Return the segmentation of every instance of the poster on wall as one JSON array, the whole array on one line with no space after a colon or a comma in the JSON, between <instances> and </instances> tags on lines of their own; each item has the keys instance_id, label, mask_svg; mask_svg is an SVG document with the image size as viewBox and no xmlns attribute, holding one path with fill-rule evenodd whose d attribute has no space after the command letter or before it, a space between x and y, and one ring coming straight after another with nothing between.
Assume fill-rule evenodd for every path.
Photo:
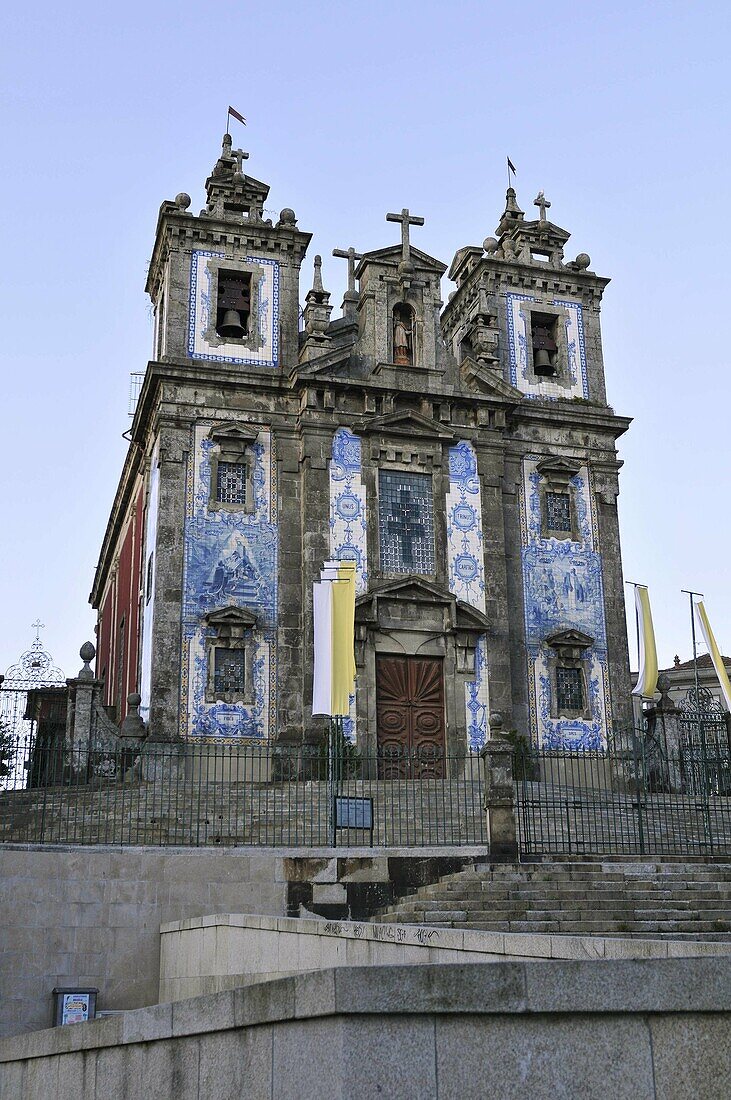
<instances>
[{"instance_id":1,"label":"poster on wall","mask_svg":"<svg viewBox=\"0 0 731 1100\"><path fill-rule=\"evenodd\" d=\"M98 990L94 988L74 989L55 988L53 992L54 998L54 1026L64 1026L72 1024L84 1023L95 1018L96 1010L96 998Z\"/></svg>"}]
</instances>

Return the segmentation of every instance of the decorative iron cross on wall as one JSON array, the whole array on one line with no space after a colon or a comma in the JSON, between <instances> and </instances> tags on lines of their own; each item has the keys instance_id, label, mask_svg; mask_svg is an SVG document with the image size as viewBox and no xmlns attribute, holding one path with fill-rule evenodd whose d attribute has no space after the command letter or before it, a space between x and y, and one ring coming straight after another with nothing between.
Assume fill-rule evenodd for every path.
<instances>
[{"instance_id":1,"label":"decorative iron cross on wall","mask_svg":"<svg viewBox=\"0 0 731 1100\"><path fill-rule=\"evenodd\" d=\"M402 489L399 494L398 502L394 502L392 515L386 523L388 535L399 539L404 565L414 565L414 541L423 538L426 532L425 524L418 520L419 505L414 500L411 490L407 489ZM398 513L394 510L398 506Z\"/></svg>"}]
</instances>

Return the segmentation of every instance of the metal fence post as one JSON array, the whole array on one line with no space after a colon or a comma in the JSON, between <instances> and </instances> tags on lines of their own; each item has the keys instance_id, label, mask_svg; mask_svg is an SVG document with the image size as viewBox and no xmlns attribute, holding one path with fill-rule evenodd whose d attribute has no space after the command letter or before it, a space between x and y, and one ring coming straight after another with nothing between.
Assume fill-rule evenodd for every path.
<instances>
[{"instance_id":1,"label":"metal fence post","mask_svg":"<svg viewBox=\"0 0 731 1100\"><path fill-rule=\"evenodd\" d=\"M514 746L502 736L502 716L496 713L490 716L490 734L481 752L484 771L486 823L490 857L495 860L508 861L517 859L518 851L516 827L513 764Z\"/></svg>"}]
</instances>

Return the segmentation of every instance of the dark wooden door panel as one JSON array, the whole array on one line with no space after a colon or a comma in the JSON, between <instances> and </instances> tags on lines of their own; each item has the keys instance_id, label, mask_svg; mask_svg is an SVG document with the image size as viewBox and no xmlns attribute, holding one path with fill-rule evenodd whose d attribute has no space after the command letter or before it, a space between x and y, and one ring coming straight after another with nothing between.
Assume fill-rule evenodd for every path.
<instances>
[{"instance_id":1,"label":"dark wooden door panel","mask_svg":"<svg viewBox=\"0 0 731 1100\"><path fill-rule=\"evenodd\" d=\"M379 759L379 774L381 778L440 777L444 775L444 694L442 661L437 658L402 657L379 655L377 659L377 735Z\"/></svg>"}]
</instances>

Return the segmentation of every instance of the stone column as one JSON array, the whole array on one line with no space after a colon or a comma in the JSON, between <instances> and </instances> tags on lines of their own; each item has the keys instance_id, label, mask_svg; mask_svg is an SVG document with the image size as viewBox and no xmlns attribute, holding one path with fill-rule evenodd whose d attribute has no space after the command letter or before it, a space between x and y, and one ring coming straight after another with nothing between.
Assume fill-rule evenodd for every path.
<instances>
[{"instance_id":1,"label":"stone column","mask_svg":"<svg viewBox=\"0 0 731 1100\"><path fill-rule=\"evenodd\" d=\"M514 800L513 769L513 747L502 735L502 716L495 713L490 715L490 734L481 753L484 770L485 792L485 805L490 859L497 861L516 861L518 853Z\"/></svg>"}]
</instances>

